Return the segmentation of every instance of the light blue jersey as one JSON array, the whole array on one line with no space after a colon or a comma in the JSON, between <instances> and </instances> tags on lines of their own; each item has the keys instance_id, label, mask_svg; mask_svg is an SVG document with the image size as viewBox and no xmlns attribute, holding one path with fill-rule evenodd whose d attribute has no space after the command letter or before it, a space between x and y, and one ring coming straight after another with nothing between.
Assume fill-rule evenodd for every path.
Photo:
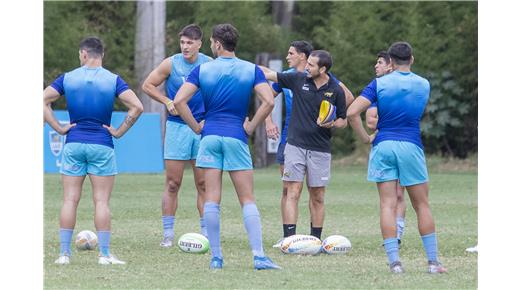
<instances>
[{"instance_id":1,"label":"light blue jersey","mask_svg":"<svg viewBox=\"0 0 520 290\"><path fill-rule=\"evenodd\" d=\"M67 107L70 117L70 123L76 123L77 125L71 128L67 134L66 143L80 143L104 145L113 148L112 136L109 132L103 125L110 126L115 98L129 88L127 84L117 75L101 67L91 68L82 66L57 78L51 85L55 89L66 98Z\"/></svg>"},{"instance_id":2,"label":"light blue jersey","mask_svg":"<svg viewBox=\"0 0 520 290\"><path fill-rule=\"evenodd\" d=\"M235 57L231 58L225 57L219 57L213 61L202 64L197 67L191 72L186 81L198 87L204 101L204 105L206 110L205 117L205 123L202 132L202 138L209 135L213 135L236 138L247 144L247 136L243 124L247 115L252 91L256 85L266 81L265 76L258 66L254 64Z\"/></svg>"},{"instance_id":3,"label":"light blue jersey","mask_svg":"<svg viewBox=\"0 0 520 290\"><path fill-rule=\"evenodd\" d=\"M185 59L181 53L179 53L172 56L171 57L172 66L170 74L166 81L166 89L168 97L173 100L176 94L192 70L199 65L206 62L211 61L211 58L202 53L198 53L198 57L194 63L190 63ZM199 122L204 118L204 104L200 93L198 90L188 103L188 105L195 119ZM184 124L185 123L180 116L174 116L170 114L168 116L168 120Z\"/></svg>"},{"instance_id":4,"label":"light blue jersey","mask_svg":"<svg viewBox=\"0 0 520 290\"><path fill-rule=\"evenodd\" d=\"M402 141L410 142L422 148L420 129L420 121L428 101L430 90L430 85L427 80L411 72L406 72L394 71L394 72L372 80L368 86L362 91L361 96L366 98L372 103L377 102L378 114L379 118L377 128L379 131L373 143L374 146L385 140Z\"/></svg>"}]
</instances>

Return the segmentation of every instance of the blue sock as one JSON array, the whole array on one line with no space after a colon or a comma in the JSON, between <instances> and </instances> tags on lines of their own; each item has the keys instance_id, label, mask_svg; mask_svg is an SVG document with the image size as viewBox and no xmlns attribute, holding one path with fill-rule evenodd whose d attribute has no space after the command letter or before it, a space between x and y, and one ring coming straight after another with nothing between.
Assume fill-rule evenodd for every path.
<instances>
[{"instance_id":1,"label":"blue sock","mask_svg":"<svg viewBox=\"0 0 520 290\"><path fill-rule=\"evenodd\" d=\"M399 241L404 233L405 224L405 220L404 217L397 216L399 217L396 218L397 234L397 239L399 239Z\"/></svg>"},{"instance_id":2,"label":"blue sock","mask_svg":"<svg viewBox=\"0 0 520 290\"><path fill-rule=\"evenodd\" d=\"M260 214L255 203L248 203L243 205L243 219L245 227L247 232L250 245L254 256L258 256L261 257L265 256L264 253L262 243L262 227L261 223Z\"/></svg>"},{"instance_id":3,"label":"blue sock","mask_svg":"<svg viewBox=\"0 0 520 290\"><path fill-rule=\"evenodd\" d=\"M398 242L397 238L389 238L384 240L384 246L388 259L390 265L395 262L400 261L399 254L399 249Z\"/></svg>"},{"instance_id":4,"label":"blue sock","mask_svg":"<svg viewBox=\"0 0 520 290\"><path fill-rule=\"evenodd\" d=\"M438 250L437 246L437 242L436 233L435 232L422 236L421 237L421 238L423 242L423 246L425 250L428 260L428 261L437 262L438 259L437 254Z\"/></svg>"},{"instance_id":5,"label":"blue sock","mask_svg":"<svg viewBox=\"0 0 520 290\"><path fill-rule=\"evenodd\" d=\"M71 254L71 248L70 250L71 241L73 233L73 229L66 229L60 228L60 234L59 232L60 242L60 255L66 255L70 256Z\"/></svg>"},{"instance_id":6,"label":"blue sock","mask_svg":"<svg viewBox=\"0 0 520 290\"><path fill-rule=\"evenodd\" d=\"M220 208L219 204L212 202L206 202L204 205L204 220L206 224L206 227L211 250L212 256L222 258L222 254L220 240Z\"/></svg>"},{"instance_id":7,"label":"blue sock","mask_svg":"<svg viewBox=\"0 0 520 290\"><path fill-rule=\"evenodd\" d=\"M207 237L207 230L206 225L204 221L204 219L202 216L200 219L200 230L202 235L206 237Z\"/></svg>"},{"instance_id":8,"label":"blue sock","mask_svg":"<svg viewBox=\"0 0 520 290\"><path fill-rule=\"evenodd\" d=\"M110 240L111 232L109 231L97 231L99 244L99 250L102 256L109 256L110 254L110 249L109 251L110 245Z\"/></svg>"},{"instance_id":9,"label":"blue sock","mask_svg":"<svg viewBox=\"0 0 520 290\"><path fill-rule=\"evenodd\" d=\"M173 216L162 216L163 228L163 234L164 238L168 238L173 240L174 236L174 225L175 217Z\"/></svg>"}]
</instances>

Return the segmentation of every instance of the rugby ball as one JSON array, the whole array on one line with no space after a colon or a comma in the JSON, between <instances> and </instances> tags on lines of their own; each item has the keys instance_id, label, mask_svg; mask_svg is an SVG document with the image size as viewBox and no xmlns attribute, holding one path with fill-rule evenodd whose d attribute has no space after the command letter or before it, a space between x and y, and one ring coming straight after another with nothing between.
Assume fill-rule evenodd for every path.
<instances>
[{"instance_id":1,"label":"rugby ball","mask_svg":"<svg viewBox=\"0 0 520 290\"><path fill-rule=\"evenodd\" d=\"M80 232L79 232L75 240L75 245L78 250L92 250L96 248L98 241L97 235L93 232L88 230L84 230Z\"/></svg>"},{"instance_id":2,"label":"rugby ball","mask_svg":"<svg viewBox=\"0 0 520 290\"><path fill-rule=\"evenodd\" d=\"M321 103L319 113L319 123L322 124L330 122L336 119L336 107L328 101L324 99Z\"/></svg>"},{"instance_id":3,"label":"rugby ball","mask_svg":"<svg viewBox=\"0 0 520 290\"><path fill-rule=\"evenodd\" d=\"M202 254L207 252L209 249L209 243L208 239L204 236L200 234L196 233L186 233L179 238L178 242L178 246L183 252L192 253L198 253Z\"/></svg>"},{"instance_id":4,"label":"rugby ball","mask_svg":"<svg viewBox=\"0 0 520 290\"><path fill-rule=\"evenodd\" d=\"M323 241L322 246L324 252L328 254L345 254L350 251L352 247L351 243L346 237L339 235L333 235L328 237Z\"/></svg>"},{"instance_id":5,"label":"rugby ball","mask_svg":"<svg viewBox=\"0 0 520 290\"><path fill-rule=\"evenodd\" d=\"M280 248L283 253L288 254L311 255L317 254L321 251L321 247L322 243L319 239L313 236L307 235L294 235L288 237L283 240Z\"/></svg>"}]
</instances>

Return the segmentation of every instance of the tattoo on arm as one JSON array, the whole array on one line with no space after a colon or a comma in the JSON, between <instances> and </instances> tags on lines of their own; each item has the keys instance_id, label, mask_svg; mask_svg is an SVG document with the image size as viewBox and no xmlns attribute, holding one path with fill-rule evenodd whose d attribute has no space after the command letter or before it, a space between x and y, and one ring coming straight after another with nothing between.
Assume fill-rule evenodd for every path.
<instances>
[{"instance_id":1,"label":"tattoo on arm","mask_svg":"<svg viewBox=\"0 0 520 290\"><path fill-rule=\"evenodd\" d=\"M135 123L136 119L133 117L129 115L127 115L124 122L125 122L125 124L129 127L130 127Z\"/></svg>"}]
</instances>

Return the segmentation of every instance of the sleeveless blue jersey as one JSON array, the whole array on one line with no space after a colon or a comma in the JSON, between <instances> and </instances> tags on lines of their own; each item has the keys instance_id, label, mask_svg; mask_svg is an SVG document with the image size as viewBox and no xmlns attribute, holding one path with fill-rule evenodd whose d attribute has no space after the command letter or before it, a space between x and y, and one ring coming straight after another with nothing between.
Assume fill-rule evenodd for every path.
<instances>
[{"instance_id":1,"label":"sleeveless blue jersey","mask_svg":"<svg viewBox=\"0 0 520 290\"><path fill-rule=\"evenodd\" d=\"M82 66L57 78L51 85L55 89L61 94L65 96L70 119L70 123L76 123L77 125L71 128L67 135L66 143L84 143L105 145L113 148L113 144L112 135L102 125L110 126L114 102L117 96L128 89L128 85L117 75L101 67L91 68Z\"/></svg>"},{"instance_id":2,"label":"sleeveless blue jersey","mask_svg":"<svg viewBox=\"0 0 520 290\"><path fill-rule=\"evenodd\" d=\"M190 63L186 61L182 54L180 53L171 56L172 67L171 72L166 81L166 89L168 97L173 100L176 94L192 70L200 64L210 61L212 59L202 53L199 53L195 63ZM198 123L204 118L204 104L199 90L197 91L187 104ZM185 123L180 116L174 116L169 113L168 120L184 124Z\"/></svg>"},{"instance_id":3,"label":"sleeveless blue jersey","mask_svg":"<svg viewBox=\"0 0 520 290\"><path fill-rule=\"evenodd\" d=\"M202 64L193 70L186 81L191 83L198 87L204 101L204 105L206 110L205 119L205 124L202 131L202 137L213 135L235 138L247 143L247 136L243 127L243 124L247 115L252 91L256 85L266 81L265 76L261 70L254 64L235 57L231 58L219 57L213 61Z\"/></svg>"},{"instance_id":4,"label":"sleeveless blue jersey","mask_svg":"<svg viewBox=\"0 0 520 290\"><path fill-rule=\"evenodd\" d=\"M373 143L374 146L380 142L385 140L406 141L413 143L422 148L420 129L420 122L429 98L430 88L430 84L426 79L411 72L405 72L395 71L391 73L372 80L370 84L360 94L372 103L377 102L378 114L379 118L377 128L379 131Z\"/></svg>"}]
</instances>

